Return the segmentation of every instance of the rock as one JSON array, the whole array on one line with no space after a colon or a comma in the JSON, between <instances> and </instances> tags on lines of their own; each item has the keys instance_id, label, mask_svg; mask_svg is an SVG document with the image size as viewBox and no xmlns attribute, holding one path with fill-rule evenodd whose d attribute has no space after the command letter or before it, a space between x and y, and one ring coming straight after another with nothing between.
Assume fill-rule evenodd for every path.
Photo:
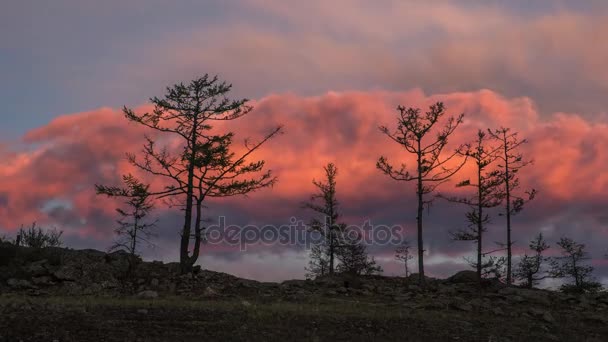
<instances>
[{"instance_id":1,"label":"rock","mask_svg":"<svg viewBox=\"0 0 608 342\"><path fill-rule=\"evenodd\" d=\"M155 278L153 278L152 280L151 278L150 285L153 287L158 287L160 283L159 279Z\"/></svg>"},{"instance_id":2,"label":"rock","mask_svg":"<svg viewBox=\"0 0 608 342\"><path fill-rule=\"evenodd\" d=\"M586 317L587 322L588 321L597 323L608 324L608 317L604 315L597 314L593 314Z\"/></svg>"},{"instance_id":3,"label":"rock","mask_svg":"<svg viewBox=\"0 0 608 342\"><path fill-rule=\"evenodd\" d=\"M555 320L551 314L550 312L544 312L542 316L542 318L545 322L550 323L554 323L555 321Z\"/></svg>"},{"instance_id":4,"label":"rock","mask_svg":"<svg viewBox=\"0 0 608 342\"><path fill-rule=\"evenodd\" d=\"M493 307L495 308L491 308L493 309L491 310L493 314L498 316L502 316L504 315L504 311L499 307Z\"/></svg>"},{"instance_id":5,"label":"rock","mask_svg":"<svg viewBox=\"0 0 608 342\"><path fill-rule=\"evenodd\" d=\"M281 283L281 286L284 287L301 288L303 287L308 283L304 280L299 280L296 279L292 280L288 280ZM246 284L243 284L244 286L245 288Z\"/></svg>"},{"instance_id":6,"label":"rock","mask_svg":"<svg viewBox=\"0 0 608 342\"><path fill-rule=\"evenodd\" d=\"M506 298L511 301L516 303L520 303L526 301L523 297L516 295L512 296Z\"/></svg>"},{"instance_id":7,"label":"rock","mask_svg":"<svg viewBox=\"0 0 608 342\"><path fill-rule=\"evenodd\" d=\"M462 271L458 272L450 277L446 280L447 282L456 284L461 283L474 283L478 282L478 280L477 273L474 271L470 271L466 270L468 271Z\"/></svg>"},{"instance_id":8,"label":"rock","mask_svg":"<svg viewBox=\"0 0 608 342\"><path fill-rule=\"evenodd\" d=\"M43 259L38 261L30 263L29 265L24 268L24 271L32 277L45 275L49 273L45 266L48 262L46 259Z\"/></svg>"},{"instance_id":9,"label":"rock","mask_svg":"<svg viewBox=\"0 0 608 342\"><path fill-rule=\"evenodd\" d=\"M525 301L539 304L545 306L549 306L551 303L550 297L548 292L543 290L521 288L511 287L506 287L499 290L498 289L498 293L507 297L517 302Z\"/></svg>"},{"instance_id":10,"label":"rock","mask_svg":"<svg viewBox=\"0 0 608 342\"><path fill-rule=\"evenodd\" d=\"M146 315L148 314L148 310L146 309L138 309L137 312L139 314Z\"/></svg>"},{"instance_id":11,"label":"rock","mask_svg":"<svg viewBox=\"0 0 608 342\"><path fill-rule=\"evenodd\" d=\"M32 282L36 285L45 286L50 286L56 284L50 276L39 276L41 277L36 277L32 278Z\"/></svg>"},{"instance_id":12,"label":"rock","mask_svg":"<svg viewBox=\"0 0 608 342\"><path fill-rule=\"evenodd\" d=\"M411 284L413 285L408 285L407 288L408 291L417 292L419 292L421 290L420 286L419 286L415 284Z\"/></svg>"},{"instance_id":13,"label":"rock","mask_svg":"<svg viewBox=\"0 0 608 342\"><path fill-rule=\"evenodd\" d=\"M458 310L462 311L469 312L473 310L473 306L469 304L461 302L454 302L456 303L451 303L450 306L451 307Z\"/></svg>"},{"instance_id":14,"label":"rock","mask_svg":"<svg viewBox=\"0 0 608 342\"><path fill-rule=\"evenodd\" d=\"M457 291L455 287L450 285L444 284L443 284L438 287L437 292L443 295L452 295L457 293Z\"/></svg>"},{"instance_id":15,"label":"rock","mask_svg":"<svg viewBox=\"0 0 608 342\"><path fill-rule=\"evenodd\" d=\"M546 311L535 307L528 309L528 311L529 313L534 316L542 316L544 315Z\"/></svg>"},{"instance_id":16,"label":"rock","mask_svg":"<svg viewBox=\"0 0 608 342\"><path fill-rule=\"evenodd\" d=\"M73 281L77 280L80 276L80 272L72 267L64 266L59 269L53 273L53 275L57 280L62 281Z\"/></svg>"},{"instance_id":17,"label":"rock","mask_svg":"<svg viewBox=\"0 0 608 342\"><path fill-rule=\"evenodd\" d=\"M12 288L15 289L33 289L37 287L28 281L23 279L18 279L12 278L7 280L7 285Z\"/></svg>"},{"instance_id":18,"label":"rock","mask_svg":"<svg viewBox=\"0 0 608 342\"><path fill-rule=\"evenodd\" d=\"M246 307L251 307L252 304L248 301L245 300L241 302L242 305Z\"/></svg>"},{"instance_id":19,"label":"rock","mask_svg":"<svg viewBox=\"0 0 608 342\"><path fill-rule=\"evenodd\" d=\"M208 297L215 297L219 295L219 293L211 287L207 286L203 292L203 296Z\"/></svg>"},{"instance_id":20,"label":"rock","mask_svg":"<svg viewBox=\"0 0 608 342\"><path fill-rule=\"evenodd\" d=\"M147 290L146 291L142 291L137 294L138 299L139 298L146 299L153 299L158 298L159 294L155 291Z\"/></svg>"}]
</instances>

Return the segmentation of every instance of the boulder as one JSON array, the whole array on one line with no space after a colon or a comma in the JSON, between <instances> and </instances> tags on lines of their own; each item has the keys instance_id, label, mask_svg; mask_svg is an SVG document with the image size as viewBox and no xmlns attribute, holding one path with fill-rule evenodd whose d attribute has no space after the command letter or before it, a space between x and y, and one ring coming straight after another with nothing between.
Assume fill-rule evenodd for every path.
<instances>
[{"instance_id":1,"label":"boulder","mask_svg":"<svg viewBox=\"0 0 608 342\"><path fill-rule=\"evenodd\" d=\"M203 296L206 297L215 297L219 295L219 294L216 290L211 287L207 286L203 292Z\"/></svg>"},{"instance_id":2,"label":"boulder","mask_svg":"<svg viewBox=\"0 0 608 342\"><path fill-rule=\"evenodd\" d=\"M78 279L80 275L81 272L73 267L69 266L63 266L53 273L53 275L57 280L62 281L74 281Z\"/></svg>"},{"instance_id":3,"label":"boulder","mask_svg":"<svg viewBox=\"0 0 608 342\"><path fill-rule=\"evenodd\" d=\"M450 277L446 280L449 283L459 284L462 283L476 283L479 281L477 275L478 274L474 271L467 270L458 272Z\"/></svg>"},{"instance_id":4,"label":"boulder","mask_svg":"<svg viewBox=\"0 0 608 342\"><path fill-rule=\"evenodd\" d=\"M15 289L33 289L37 287L27 280L11 278L7 280L7 284L10 288Z\"/></svg>"},{"instance_id":5,"label":"boulder","mask_svg":"<svg viewBox=\"0 0 608 342\"><path fill-rule=\"evenodd\" d=\"M138 298L147 299L153 299L158 298L159 294L155 291L147 290L146 291L142 291L136 294Z\"/></svg>"},{"instance_id":6,"label":"boulder","mask_svg":"<svg viewBox=\"0 0 608 342\"><path fill-rule=\"evenodd\" d=\"M34 277L33 276L32 281L35 285L46 286L50 286L56 284L50 276L41 276L39 277Z\"/></svg>"}]
</instances>

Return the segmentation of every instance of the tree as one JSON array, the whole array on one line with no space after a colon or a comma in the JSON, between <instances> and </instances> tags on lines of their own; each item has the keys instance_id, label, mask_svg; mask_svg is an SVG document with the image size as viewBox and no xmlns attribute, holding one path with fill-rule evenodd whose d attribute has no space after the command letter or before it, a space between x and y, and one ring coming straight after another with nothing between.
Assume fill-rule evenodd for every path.
<instances>
[{"instance_id":1,"label":"tree","mask_svg":"<svg viewBox=\"0 0 608 342\"><path fill-rule=\"evenodd\" d=\"M57 228L43 230L42 228L36 226L36 222L33 222L31 226L27 229L24 229L22 225L16 236L15 245L40 249L40 248L53 247L62 247L61 237L64 231L57 231Z\"/></svg>"},{"instance_id":2,"label":"tree","mask_svg":"<svg viewBox=\"0 0 608 342\"><path fill-rule=\"evenodd\" d=\"M96 192L111 197L122 197L126 198L124 203L130 208L126 210L119 208L115 208L120 217L117 221L119 226L114 230L119 239L110 248L111 251L118 250L124 250L130 254L132 259L138 255L138 243L143 242L150 244L150 239L152 236L152 229L155 225L157 221L146 223L145 220L149 213L154 207L149 190L150 186L139 181L132 174L127 175L123 175L123 181L126 187L110 187L102 185L96 185Z\"/></svg>"},{"instance_id":3,"label":"tree","mask_svg":"<svg viewBox=\"0 0 608 342\"><path fill-rule=\"evenodd\" d=\"M543 265L549 258L542 256L544 251L550 248L544 239L544 238L541 232L530 242L529 247L535 254L531 256L525 254L522 258L517 268L514 273L514 278L523 282L523 287L531 288L538 284L540 281L549 277L549 275L543 272Z\"/></svg>"},{"instance_id":4,"label":"tree","mask_svg":"<svg viewBox=\"0 0 608 342\"><path fill-rule=\"evenodd\" d=\"M473 148L465 153L474 161L476 166L475 181L468 179L461 182L456 185L458 187L472 187L476 190L473 195L465 197L443 197L451 202L465 204L471 208L466 217L469 224L467 228L452 233L454 239L461 241L472 241L476 243L477 253L477 260L469 263L477 269L477 275L480 282L484 274L490 273L497 274L502 263L500 258L488 257L487 260L482 260L492 252L483 252L483 235L487 230L486 226L490 221L490 217L484 210L496 207L501 204L504 197L501 187L502 181L499 170L493 170L491 166L497 158L496 151L496 147L488 146L486 133L479 129Z\"/></svg>"},{"instance_id":5,"label":"tree","mask_svg":"<svg viewBox=\"0 0 608 342\"><path fill-rule=\"evenodd\" d=\"M309 265L304 269L307 271L306 276L307 279L313 279L317 277L323 276L327 274L329 269L329 264L326 251L322 245L317 244L313 244L311 248L309 260Z\"/></svg>"},{"instance_id":6,"label":"tree","mask_svg":"<svg viewBox=\"0 0 608 342\"><path fill-rule=\"evenodd\" d=\"M396 249L395 253L395 257L397 261L403 262L405 271L405 277L409 277L410 274L408 265L410 260L414 257L411 253L410 249L411 247L407 241L406 240L400 247Z\"/></svg>"},{"instance_id":7,"label":"tree","mask_svg":"<svg viewBox=\"0 0 608 342\"><path fill-rule=\"evenodd\" d=\"M360 233L358 233L356 237L349 234L343 234L342 242L338 247L337 252L338 250L337 256L340 262L337 267L338 272L351 274L354 275L368 275L379 274L383 272L382 266L378 265L373 257L369 258L366 246L362 243Z\"/></svg>"},{"instance_id":8,"label":"tree","mask_svg":"<svg viewBox=\"0 0 608 342\"><path fill-rule=\"evenodd\" d=\"M319 234L323 237L323 243L315 246L324 251L313 250L310 256L313 263L324 265L326 257L328 275L334 275L336 256L338 247L341 242L341 233L344 229L345 225L338 222L340 217L336 192L336 184L337 168L332 162L323 167L324 169L326 181L318 181L313 179L313 183L318 190L318 192L312 195L309 202L304 203L303 207L323 215L323 222L317 218L313 219L309 226L310 230Z\"/></svg>"},{"instance_id":9,"label":"tree","mask_svg":"<svg viewBox=\"0 0 608 342\"><path fill-rule=\"evenodd\" d=\"M269 140L283 131L281 126L275 127L258 142L245 141L244 151L238 154L234 150L233 143L234 133L215 133L213 129L214 122L235 120L251 112L252 107L247 104L248 99L231 100L226 97L233 85L221 82L215 77L205 75L186 84L181 83L169 88L163 98L153 97L154 110L150 113L139 114L125 107L123 111L127 119L161 133L165 133L181 146L177 149L157 145L164 140L154 140L147 135L140 159L134 154L127 154L128 161L135 166L153 175L169 180L170 184L163 189L151 193L158 199L166 199L169 204L183 207L184 215L184 223L181 230L180 251L180 264L182 273L189 273L198 258L204 230L202 226L204 202L210 197L226 197L247 194L262 188L272 186L277 180L270 171L264 171L265 161L247 162L247 158ZM194 242L192 253L189 249L193 238Z\"/></svg>"},{"instance_id":10,"label":"tree","mask_svg":"<svg viewBox=\"0 0 608 342\"><path fill-rule=\"evenodd\" d=\"M507 240L506 244L507 254L507 284L512 285L512 245L513 247L511 224L511 218L522 210L525 203L532 200L538 192L534 189L525 191L526 198L516 195L515 192L520 186L520 182L517 173L525 166L529 165L533 161L525 161L522 154L516 151L523 145L528 142L526 139L519 140L517 132L511 133L511 129L502 127L494 131L488 130L491 137L501 143L501 152L498 157L502 164L497 167L502 168L501 178L502 178L505 196L505 210L503 215L506 216Z\"/></svg>"},{"instance_id":11,"label":"tree","mask_svg":"<svg viewBox=\"0 0 608 342\"><path fill-rule=\"evenodd\" d=\"M587 261L591 259L585 249L585 245L578 243L572 239L567 237L562 237L557 244L562 250L561 252L562 256L556 257L551 261L552 265L550 273L553 278L570 278L573 283L567 283L561 286L561 290L565 292L575 292L579 293L586 292L595 292L601 289L602 285L593 279L592 274L594 269L593 266L584 264Z\"/></svg>"},{"instance_id":12,"label":"tree","mask_svg":"<svg viewBox=\"0 0 608 342\"><path fill-rule=\"evenodd\" d=\"M433 201L424 197L434 191L438 185L448 180L464 165L466 158L459 164L453 167L448 166L451 160L460 155L464 147L462 145L453 152L444 157L442 153L448 143L448 138L462 122L464 114L448 118L444 127L438 130L433 129L446 112L443 103L439 102L430 106L429 110L423 114L419 108L407 108L400 106L396 109L399 111L397 128L393 133L385 126L379 127L381 132L385 134L392 140L405 148L405 150L416 157L416 170L411 174L403 163L397 170L389 162L386 157L381 156L376 165L379 170L393 179L399 181L415 181L417 198L417 237L419 280L423 286L425 281L424 270L423 221L422 217L424 205L429 205ZM427 141L434 131L436 135L431 141Z\"/></svg>"}]
</instances>

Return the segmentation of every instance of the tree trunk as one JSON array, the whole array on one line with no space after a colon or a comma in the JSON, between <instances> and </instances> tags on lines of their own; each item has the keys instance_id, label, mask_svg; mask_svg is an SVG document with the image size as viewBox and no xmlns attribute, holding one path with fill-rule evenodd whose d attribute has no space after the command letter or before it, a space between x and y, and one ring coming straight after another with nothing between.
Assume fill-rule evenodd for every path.
<instances>
[{"instance_id":1,"label":"tree trunk","mask_svg":"<svg viewBox=\"0 0 608 342\"><path fill-rule=\"evenodd\" d=\"M421 285L425 285L424 260L424 252L423 243L422 228L423 202L423 191L422 168L422 161L421 142L419 138L418 143L418 153L417 157L418 169L418 176L417 193L418 197L417 220L417 231L418 255L419 277L419 282Z\"/></svg>"},{"instance_id":2,"label":"tree trunk","mask_svg":"<svg viewBox=\"0 0 608 342\"><path fill-rule=\"evenodd\" d=\"M511 206L510 191L509 170L508 153L506 137L506 132L505 132L503 141L504 145L505 163L505 174L506 208L507 234L507 284L510 285L512 284L512 252L511 229Z\"/></svg>"},{"instance_id":3,"label":"tree trunk","mask_svg":"<svg viewBox=\"0 0 608 342\"><path fill-rule=\"evenodd\" d=\"M482 277L482 247L483 225L483 203L482 186L481 165L478 168L478 202L477 235L477 275L479 283L481 285Z\"/></svg>"},{"instance_id":4,"label":"tree trunk","mask_svg":"<svg viewBox=\"0 0 608 342\"><path fill-rule=\"evenodd\" d=\"M194 248L191 256L189 260L190 271L198 259L200 251L200 246L202 242L202 230L201 226L202 216L202 200L197 200L196 207L195 235Z\"/></svg>"},{"instance_id":5,"label":"tree trunk","mask_svg":"<svg viewBox=\"0 0 608 342\"><path fill-rule=\"evenodd\" d=\"M180 263L181 273L185 274L190 272L192 268L191 260L189 254L189 246L191 237L192 217L194 178L194 174L196 154L195 151L197 139L197 121L194 119L190 144L190 153L188 161L187 188L185 210L184 224L182 232L180 247Z\"/></svg>"},{"instance_id":6,"label":"tree trunk","mask_svg":"<svg viewBox=\"0 0 608 342\"><path fill-rule=\"evenodd\" d=\"M334 274L334 252L335 254L334 245L334 238L332 228L331 230L331 226L329 231L330 237L330 255L329 274L332 275Z\"/></svg>"}]
</instances>

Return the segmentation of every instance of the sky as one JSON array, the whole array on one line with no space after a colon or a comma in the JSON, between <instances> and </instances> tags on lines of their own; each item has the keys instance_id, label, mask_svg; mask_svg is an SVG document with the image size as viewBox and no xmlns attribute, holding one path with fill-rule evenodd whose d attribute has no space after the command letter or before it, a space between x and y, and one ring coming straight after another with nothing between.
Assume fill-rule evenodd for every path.
<instances>
[{"instance_id":1,"label":"sky","mask_svg":"<svg viewBox=\"0 0 608 342\"><path fill-rule=\"evenodd\" d=\"M275 125L283 124L286 133L270 142L253 157L264 160L279 178L278 185L243 198L211 200L206 211L211 220L224 215L231 224L287 224L292 216L307 221L314 215L299 208L314 190L311 180L322 176L322 166L333 161L339 169L338 194L346 221L357 225L368 219L377 224L403 226L414 240L415 198L413 184L397 183L382 175L374 166L381 154L399 163L413 160L377 130L379 125L395 126L398 105L424 108L437 101L445 102L449 115L465 114L465 121L452 140L454 144L472 139L477 129L510 127L530 142L521 151L535 163L520 173L523 189L535 187L540 193L513 222L517 254L524 253L529 240L541 230L553 245L563 235L587 244L598 279L608 284L608 261L602 257L608 252L608 173L606 94L608 90L608 4L604 1L405 1L321 0L299 1L263 0L120 0L59 0L55 1L9 0L0 13L0 91L3 101L0 118L0 235L11 236L20 225L33 222L62 229L69 247L106 249L112 243L117 203L94 195L93 183L115 184L123 172L133 171L124 160L124 152L138 152L147 131L125 120L120 111L124 105L142 112L150 110L149 97L164 95L165 87L210 73L234 85L230 97L251 99L253 112L223 128L235 131L238 139L259 137ZM302 246L255 245L244 251L225 246L204 246L201 266L260 280L303 278L308 254ZM472 243L450 241L448 231L465 226L464 207L437 201L425 217L428 273L442 277L465 267L463 257L472 255ZM176 260L181 213L160 206L157 247L143 251L146 259ZM388 275L401 273L401 265L394 261L393 247L369 246ZM504 219L496 215L489 229L487 244L504 240ZM457 194L454 184L472 171L466 168L440 191Z\"/></svg>"}]
</instances>

